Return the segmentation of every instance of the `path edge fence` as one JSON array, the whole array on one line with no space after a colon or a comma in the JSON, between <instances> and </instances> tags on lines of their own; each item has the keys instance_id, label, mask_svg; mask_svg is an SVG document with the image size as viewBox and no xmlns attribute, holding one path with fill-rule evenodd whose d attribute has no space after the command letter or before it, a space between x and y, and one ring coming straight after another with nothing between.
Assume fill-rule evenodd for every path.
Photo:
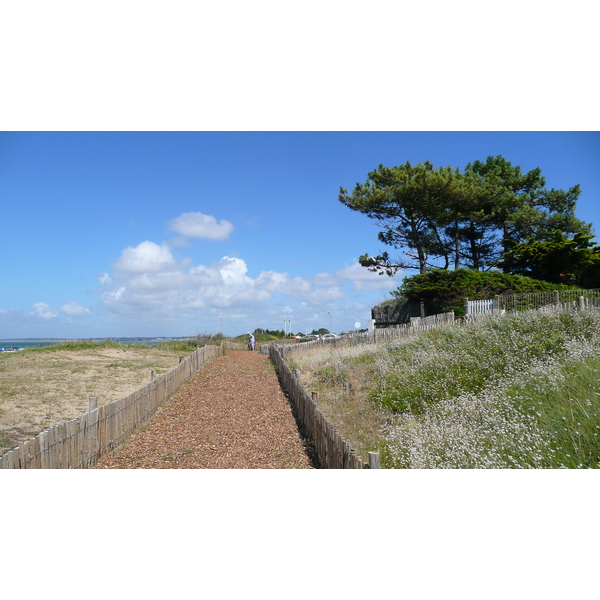
<instances>
[{"instance_id":1,"label":"path edge fence","mask_svg":"<svg viewBox=\"0 0 600 600\"><path fill-rule=\"evenodd\" d=\"M207 362L222 355L225 350L244 346L225 341L222 345L207 345L199 347L169 372L158 376L154 376L151 382L125 397L99 407L69 421L52 427L4 454L0 458L0 469L78 469L90 467L97 463L100 457L111 452L129 436L135 428L152 416L160 405L167 401L181 386Z\"/></svg>"},{"instance_id":2,"label":"path edge fence","mask_svg":"<svg viewBox=\"0 0 600 600\"><path fill-rule=\"evenodd\" d=\"M292 372L285 359L286 355L297 351L301 352L315 346L324 346L328 347L371 344L400 337L408 336L455 324L454 312L450 312L412 320L404 325L336 338L319 339L294 345L277 344L273 342L259 346L261 353L268 354L279 377L281 386L290 399L295 409L299 424L304 433L313 441L322 467L328 469L360 469L364 468L381 469L380 452L368 452L368 463L357 456L351 446L325 417L317 406L318 396L309 395L300 382L299 377Z\"/></svg>"},{"instance_id":3,"label":"path edge fence","mask_svg":"<svg viewBox=\"0 0 600 600\"><path fill-rule=\"evenodd\" d=\"M363 462L355 453L348 442L344 440L333 425L329 422L318 408L314 397L309 395L296 376L285 362L285 353L284 346L272 344L269 347L269 357L279 377L281 386L288 396L293 404L300 427L307 436L313 441L322 467L328 469L347 469L380 468L379 453L373 452L369 454L369 463Z\"/></svg>"}]
</instances>

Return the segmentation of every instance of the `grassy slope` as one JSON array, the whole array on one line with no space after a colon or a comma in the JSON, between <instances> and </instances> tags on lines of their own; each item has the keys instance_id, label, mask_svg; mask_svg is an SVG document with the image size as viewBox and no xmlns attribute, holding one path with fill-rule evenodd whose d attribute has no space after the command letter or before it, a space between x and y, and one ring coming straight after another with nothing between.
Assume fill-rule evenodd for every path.
<instances>
[{"instance_id":1,"label":"grassy slope","mask_svg":"<svg viewBox=\"0 0 600 600\"><path fill-rule=\"evenodd\" d=\"M351 349L294 357L295 366L301 369L305 385L320 391L324 411L359 452L378 447L383 452L384 466L402 468L597 467L600 459L600 384L600 315L593 311L582 313L526 314L486 320L476 325L438 330L406 342L373 348ZM362 432L360 425L361 418L367 425Z\"/></svg>"}]
</instances>

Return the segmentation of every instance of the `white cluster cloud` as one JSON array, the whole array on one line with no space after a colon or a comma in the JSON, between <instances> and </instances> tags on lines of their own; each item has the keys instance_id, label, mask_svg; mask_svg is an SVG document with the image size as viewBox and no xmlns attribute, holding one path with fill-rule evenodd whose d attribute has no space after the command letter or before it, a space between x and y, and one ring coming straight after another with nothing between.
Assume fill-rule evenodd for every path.
<instances>
[{"instance_id":1,"label":"white cluster cloud","mask_svg":"<svg viewBox=\"0 0 600 600\"><path fill-rule=\"evenodd\" d=\"M46 302L38 302L33 305L33 310L28 315L46 320L55 319L60 316L59 312L51 307ZM85 317L91 315L91 310L78 303L79 302L71 301L73 302L66 303L61 307L60 312L70 318Z\"/></svg>"},{"instance_id":2,"label":"white cluster cloud","mask_svg":"<svg viewBox=\"0 0 600 600\"><path fill-rule=\"evenodd\" d=\"M275 294L284 294L290 297L299 298L324 297L323 291L318 289L307 279L298 277L292 278L286 273L267 271L260 273L256 279L249 277L247 264L242 258L225 256L209 265L191 266L189 259L178 263L167 245L146 241L135 247L127 247L113 265L114 278L105 273L99 279L104 290L102 294L103 303L109 310L119 313L132 313L142 308L164 314L172 313L184 316L203 308L221 308L237 306L249 306L272 299ZM345 296L338 287L327 292L331 299L340 299Z\"/></svg>"},{"instance_id":3,"label":"white cluster cloud","mask_svg":"<svg viewBox=\"0 0 600 600\"><path fill-rule=\"evenodd\" d=\"M5 338L65 337L65 317L69 322L77 320L80 324L79 336L89 337L89 321L86 317L92 317L92 311L75 301L67 302L58 310L47 303L39 301L33 304L30 310L0 309L0 330Z\"/></svg>"},{"instance_id":4,"label":"white cluster cloud","mask_svg":"<svg viewBox=\"0 0 600 600\"><path fill-rule=\"evenodd\" d=\"M89 309L76 302L65 303L61 308L61 312L67 316L73 318L90 316L91 312Z\"/></svg>"},{"instance_id":5,"label":"white cluster cloud","mask_svg":"<svg viewBox=\"0 0 600 600\"><path fill-rule=\"evenodd\" d=\"M171 220L168 225L169 230L180 234L187 237L193 237L224 241L228 239L233 230L233 224L226 220L217 221L216 217L198 212L191 212L183 214L176 218Z\"/></svg>"},{"instance_id":6,"label":"white cluster cloud","mask_svg":"<svg viewBox=\"0 0 600 600\"><path fill-rule=\"evenodd\" d=\"M354 289L359 290L388 290L395 285L399 285L400 276L398 275L391 279L386 275L380 275L371 271L364 267L358 262L354 262L351 266L347 265L336 274L339 279L353 282Z\"/></svg>"},{"instance_id":7,"label":"white cluster cloud","mask_svg":"<svg viewBox=\"0 0 600 600\"><path fill-rule=\"evenodd\" d=\"M37 316L43 319L50 319L54 318L58 316L58 312L53 309L47 304L43 302L38 302L33 305L33 315Z\"/></svg>"},{"instance_id":8,"label":"white cluster cloud","mask_svg":"<svg viewBox=\"0 0 600 600\"><path fill-rule=\"evenodd\" d=\"M116 271L124 273L141 274L168 272L176 268L176 262L169 247L164 244L160 246L150 241L144 241L136 247L127 247L113 266Z\"/></svg>"},{"instance_id":9,"label":"white cluster cloud","mask_svg":"<svg viewBox=\"0 0 600 600\"><path fill-rule=\"evenodd\" d=\"M342 287L348 285L356 291L390 289L394 282L370 272L355 262L333 273L321 273L313 277L290 276L287 272L263 271L255 278L248 276L248 266L242 258L226 256L207 265L192 265L189 259L177 261L169 245L145 241L136 246L125 248L113 265L113 275L105 273L100 276L102 306L112 313L139 318L186 321L198 319L198 315L220 314L227 308L229 316L235 314L237 318L252 318L258 314L294 312L289 303L293 303L303 314L312 315L332 309L333 304L347 299L347 293Z\"/></svg>"}]
</instances>

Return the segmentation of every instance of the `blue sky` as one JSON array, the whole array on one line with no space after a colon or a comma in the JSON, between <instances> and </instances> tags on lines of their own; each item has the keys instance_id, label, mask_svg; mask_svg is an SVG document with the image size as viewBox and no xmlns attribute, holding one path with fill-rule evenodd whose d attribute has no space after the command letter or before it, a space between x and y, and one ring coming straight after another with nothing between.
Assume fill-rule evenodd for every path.
<instances>
[{"instance_id":1,"label":"blue sky","mask_svg":"<svg viewBox=\"0 0 600 600\"><path fill-rule=\"evenodd\" d=\"M594 224L600 223L600 134L583 132L17 132L0 133L0 198L3 216L1 265L0 338L41 337L178 336L220 331L232 336L259 327L273 329L292 328L295 332L330 326L335 332L352 329L356 321L366 327L372 307L400 284L403 273L392 279L371 274L356 263L359 255L384 249L377 241L377 227L367 218L351 211L337 201L340 186L350 189L377 166L430 160L437 166L464 167L468 162L499 154L525 170L540 166L548 186L565 189L579 183L582 189L576 216Z\"/></svg>"}]
</instances>

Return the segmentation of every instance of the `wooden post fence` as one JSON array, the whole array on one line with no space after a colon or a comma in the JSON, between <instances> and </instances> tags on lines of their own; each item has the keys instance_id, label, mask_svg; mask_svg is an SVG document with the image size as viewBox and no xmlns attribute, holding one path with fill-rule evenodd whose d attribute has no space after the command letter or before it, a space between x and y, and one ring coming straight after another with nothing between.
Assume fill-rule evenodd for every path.
<instances>
[{"instance_id":1,"label":"wooden post fence","mask_svg":"<svg viewBox=\"0 0 600 600\"><path fill-rule=\"evenodd\" d=\"M326 419L317 406L318 398L318 393L313 391L310 397L301 384L298 375L293 373L284 360L283 346L272 344L269 348L269 355L279 376L281 385L291 400L295 408L300 428L313 440L322 467L330 469L347 469L380 468L380 462L371 462L367 465L355 454L348 442L343 439L332 424Z\"/></svg>"},{"instance_id":2,"label":"wooden post fence","mask_svg":"<svg viewBox=\"0 0 600 600\"><path fill-rule=\"evenodd\" d=\"M152 370L150 383L127 396L97 408L97 398L89 398L89 411L76 418L42 432L36 437L23 443L0 457L0 469L54 469L85 468L96 464L100 457L112 451L127 438L138 425L152 416L160 405L164 403L192 375L206 362L221 355L224 350L221 346L201 346L170 372L159 376Z\"/></svg>"}]
</instances>

